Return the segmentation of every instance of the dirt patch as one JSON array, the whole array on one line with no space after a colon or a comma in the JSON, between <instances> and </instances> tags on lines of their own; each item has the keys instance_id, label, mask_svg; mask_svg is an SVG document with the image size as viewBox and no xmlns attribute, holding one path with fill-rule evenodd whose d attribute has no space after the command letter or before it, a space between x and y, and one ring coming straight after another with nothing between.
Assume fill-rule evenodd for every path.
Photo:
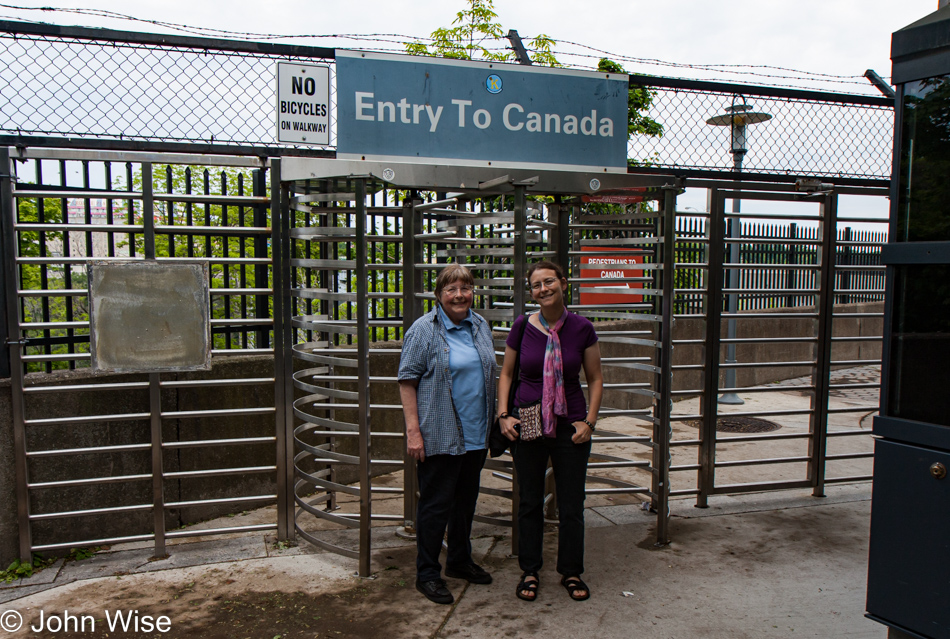
<instances>
[{"instance_id":1,"label":"dirt patch","mask_svg":"<svg viewBox=\"0 0 950 639\"><path fill-rule=\"evenodd\" d=\"M61 618L64 610L75 616L90 615L94 620L94 631L87 624L85 632L62 631L58 620L41 632L17 632L13 636L87 639L91 637L237 639L347 639L385 634L402 637L429 636L432 625L438 626L447 609L426 611L437 615L420 626L412 622L420 620L404 614L404 610L419 607L421 597L414 589L415 569L414 565L415 547L390 550L376 556L383 566L373 579L322 580L301 578L300 570L283 572L279 567L236 569L189 569L174 576L157 573L118 576L75 585L70 591L45 599L29 608L20 607L28 624L37 625L41 609L47 620L52 616ZM168 616L172 628L165 633L136 631L131 624L127 632L110 629L105 610L114 618L116 610L138 611L140 619L148 615L153 622L161 616Z\"/></svg>"}]
</instances>

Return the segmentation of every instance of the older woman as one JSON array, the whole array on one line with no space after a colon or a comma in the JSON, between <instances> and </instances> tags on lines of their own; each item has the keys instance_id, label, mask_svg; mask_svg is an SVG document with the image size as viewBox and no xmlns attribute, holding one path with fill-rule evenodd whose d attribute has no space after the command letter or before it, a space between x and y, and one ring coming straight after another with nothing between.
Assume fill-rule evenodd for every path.
<instances>
[{"instance_id":1,"label":"older woman","mask_svg":"<svg viewBox=\"0 0 950 639\"><path fill-rule=\"evenodd\" d=\"M405 418L408 455L417 460L419 499L416 519L417 551L417 589L435 603L450 604L455 600L442 577L439 557L446 528L448 549L445 575L478 584L491 584L492 576L472 560L470 537L482 469L486 456L489 427L495 404L495 357L490 325L472 310L474 280L468 269L453 263L440 271L436 281L436 308L416 321L406 333L398 373L400 393Z\"/></svg>"},{"instance_id":2,"label":"older woman","mask_svg":"<svg viewBox=\"0 0 950 639\"><path fill-rule=\"evenodd\" d=\"M570 597L577 601L588 599L591 591L581 577L584 570L584 506L587 465L591 447L590 441L596 423L603 391L600 351L593 325L585 318L567 311L565 301L567 282L560 267L552 262L542 261L531 266L527 272L531 296L540 307L539 313L519 317L514 323L508 339L499 384L499 411L508 406L508 397L513 381L516 354L520 353L520 381L515 398L516 416L500 411L499 418L502 433L512 441L512 452L519 485L519 561L523 574L515 592L518 597L527 601L536 601L542 560L545 483L546 470L549 458L554 471L559 519L557 570ZM589 406L585 400L579 377L582 368L588 385Z\"/></svg>"}]
</instances>

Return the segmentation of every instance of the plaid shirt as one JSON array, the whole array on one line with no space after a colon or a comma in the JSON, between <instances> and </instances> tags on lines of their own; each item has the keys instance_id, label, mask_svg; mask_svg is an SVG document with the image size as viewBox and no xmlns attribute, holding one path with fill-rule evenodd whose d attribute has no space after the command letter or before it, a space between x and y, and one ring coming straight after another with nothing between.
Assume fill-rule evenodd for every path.
<instances>
[{"instance_id":1,"label":"plaid shirt","mask_svg":"<svg viewBox=\"0 0 950 639\"><path fill-rule=\"evenodd\" d=\"M449 362L449 348L445 329L440 320L437 307L414 322L405 335L398 373L398 380L418 380L417 401L420 428L427 456L443 454L461 455L466 453L462 425L453 402L451 374ZM486 320L472 312L473 340L482 364L485 382L488 423L489 427L494 415L496 359L490 326Z\"/></svg>"}]
</instances>

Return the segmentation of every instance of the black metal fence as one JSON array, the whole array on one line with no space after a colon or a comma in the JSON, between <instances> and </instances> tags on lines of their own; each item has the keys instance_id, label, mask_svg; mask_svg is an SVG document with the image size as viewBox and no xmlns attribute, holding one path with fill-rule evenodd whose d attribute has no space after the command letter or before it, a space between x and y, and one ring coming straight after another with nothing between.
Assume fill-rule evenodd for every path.
<instances>
[{"instance_id":1,"label":"black metal fence","mask_svg":"<svg viewBox=\"0 0 950 639\"><path fill-rule=\"evenodd\" d=\"M776 223L758 222L742 222L739 238L750 242L739 242L739 263L747 265L739 267L738 286L744 289L776 289L776 293L750 293L738 295L738 310L804 307L815 306L815 293L789 293L790 290L814 290L818 288L819 257L818 250L821 243L818 225L803 225L797 222ZM881 248L887 241L887 231L839 227L835 244L835 304L884 301L884 272L881 266ZM703 313L703 295L688 292L703 287L705 271L701 266L707 259L706 229L707 217L677 217L677 285L676 312L686 314ZM774 265L787 265L788 269L776 269Z\"/></svg>"},{"instance_id":2,"label":"black metal fence","mask_svg":"<svg viewBox=\"0 0 950 639\"><path fill-rule=\"evenodd\" d=\"M64 137L79 138L89 148L180 150L187 143L189 152L216 151L264 156L292 152L332 156L335 151L335 66L333 49L0 21L0 84L5 100L0 106L0 143L41 145L61 144ZM740 104L770 116L770 120L748 126L748 148L742 166L744 178L793 179L801 175L835 179L838 184L884 184L890 177L894 101L877 97L631 75L631 86L646 88L653 100L644 114L662 127L661 136L634 134L628 145L628 157L637 170L707 177L734 175L730 126L710 126L706 121ZM277 144L275 136L275 62L302 61L330 68L331 138L327 147L303 148Z\"/></svg>"},{"instance_id":3,"label":"black metal fence","mask_svg":"<svg viewBox=\"0 0 950 639\"><path fill-rule=\"evenodd\" d=\"M144 240L142 163L32 158L14 163L17 181L16 201L20 304L26 342L24 361L29 372L89 366L89 336L86 265L89 259L117 260L142 258ZM269 221L268 191L263 169L169 165L156 165L152 177L157 257L181 260L206 260L210 263L212 347L218 351L269 352L273 342Z\"/></svg>"}]
</instances>

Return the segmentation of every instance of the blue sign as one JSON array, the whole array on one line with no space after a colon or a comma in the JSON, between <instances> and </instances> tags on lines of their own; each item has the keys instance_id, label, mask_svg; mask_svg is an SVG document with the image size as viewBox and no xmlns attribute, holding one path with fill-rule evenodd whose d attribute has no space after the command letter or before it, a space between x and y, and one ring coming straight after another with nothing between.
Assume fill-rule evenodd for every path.
<instances>
[{"instance_id":1,"label":"blue sign","mask_svg":"<svg viewBox=\"0 0 950 639\"><path fill-rule=\"evenodd\" d=\"M337 154L339 158L408 161L436 161L476 166L565 168L619 172L627 170L627 75L503 64L337 50L336 54Z\"/></svg>"}]
</instances>

